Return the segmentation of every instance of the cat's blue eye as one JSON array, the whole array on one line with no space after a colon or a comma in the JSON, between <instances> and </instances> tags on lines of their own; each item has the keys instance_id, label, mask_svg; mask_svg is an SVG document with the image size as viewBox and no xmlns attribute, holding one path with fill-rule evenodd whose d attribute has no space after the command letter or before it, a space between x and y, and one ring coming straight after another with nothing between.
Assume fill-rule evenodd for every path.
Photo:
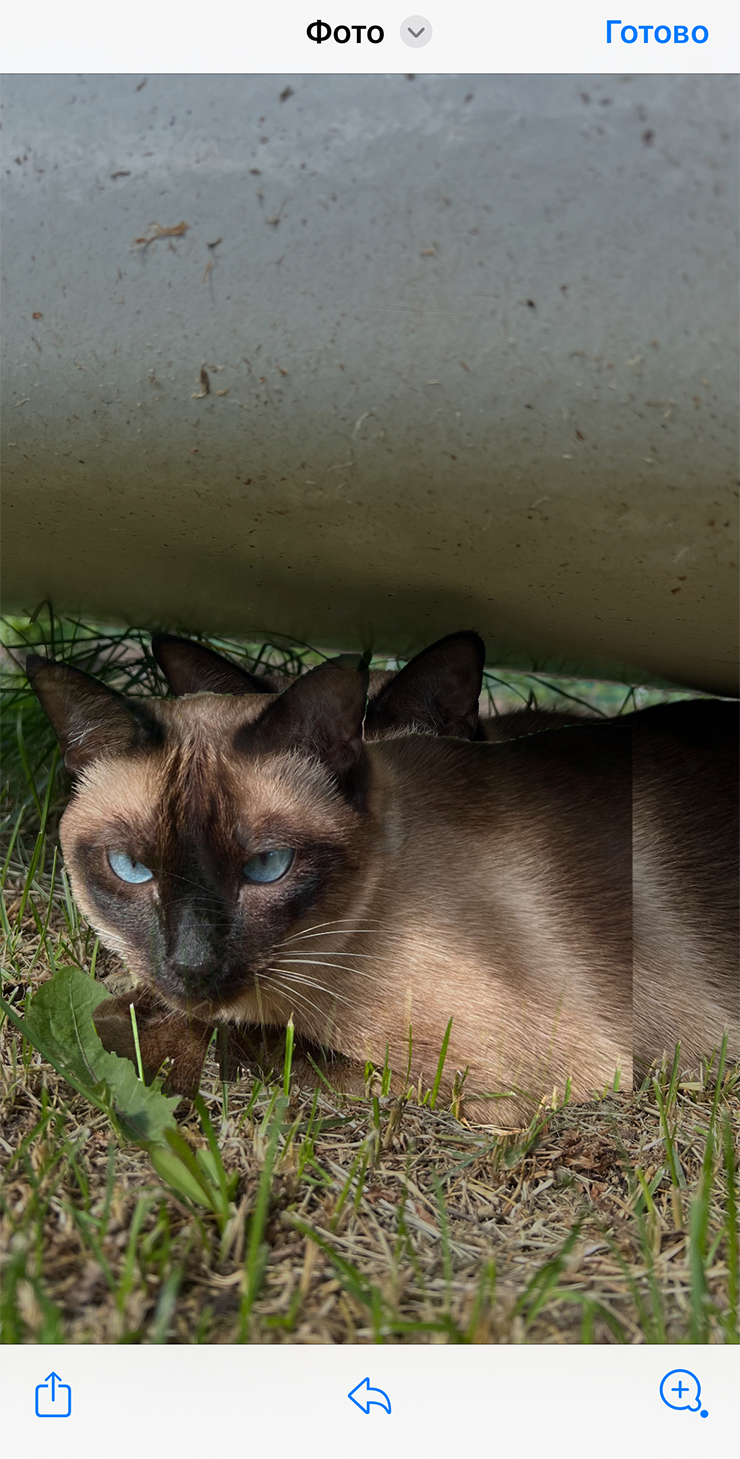
<instances>
[{"instance_id":1,"label":"cat's blue eye","mask_svg":"<svg viewBox=\"0 0 740 1459\"><path fill-rule=\"evenodd\" d=\"M243 873L246 880L253 883L263 884L277 881L285 874L293 863L295 852L290 847L257 853L243 866Z\"/></svg>"},{"instance_id":2,"label":"cat's blue eye","mask_svg":"<svg viewBox=\"0 0 740 1459\"><path fill-rule=\"evenodd\" d=\"M141 862L134 862L126 853L118 851L110 851L108 855L109 864L116 876L126 883L137 884L148 882L153 879L153 872Z\"/></svg>"}]
</instances>

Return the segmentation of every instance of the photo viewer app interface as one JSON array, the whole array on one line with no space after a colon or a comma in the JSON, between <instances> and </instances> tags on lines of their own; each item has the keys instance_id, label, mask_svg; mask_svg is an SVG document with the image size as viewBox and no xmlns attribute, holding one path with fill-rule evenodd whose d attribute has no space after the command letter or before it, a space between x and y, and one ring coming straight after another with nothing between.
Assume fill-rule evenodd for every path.
<instances>
[{"instance_id":1,"label":"photo viewer app interface","mask_svg":"<svg viewBox=\"0 0 740 1459\"><path fill-rule=\"evenodd\" d=\"M596 1442L608 1457L638 1443L686 1457L737 1432L740 1025L738 814L738 219L740 25L734 6L449 5L417 13L285 5L269 15L164 4L105 17L82 3L6 20L1 132L3 941L0 1017L0 1384L5 1432L26 1454L153 1451L290 1442L309 1454L413 1454L421 1445L561 1453Z\"/></svg>"}]
</instances>

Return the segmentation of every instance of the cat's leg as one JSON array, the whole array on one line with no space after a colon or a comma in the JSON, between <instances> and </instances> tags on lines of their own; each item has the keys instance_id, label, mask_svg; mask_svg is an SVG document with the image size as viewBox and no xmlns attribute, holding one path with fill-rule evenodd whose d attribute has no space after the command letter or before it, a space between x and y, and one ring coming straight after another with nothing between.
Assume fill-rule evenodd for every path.
<instances>
[{"instance_id":1,"label":"cat's leg","mask_svg":"<svg viewBox=\"0 0 740 1459\"><path fill-rule=\"evenodd\" d=\"M206 1053L213 1034L213 1027L168 1010L146 989L136 989L135 993L107 1000L96 1009L94 1016L95 1026L106 1050L127 1058L136 1064L137 1060L131 1013L133 1003L143 1069L148 1083L160 1073L164 1080L164 1092L191 1099L197 1094Z\"/></svg>"}]
</instances>

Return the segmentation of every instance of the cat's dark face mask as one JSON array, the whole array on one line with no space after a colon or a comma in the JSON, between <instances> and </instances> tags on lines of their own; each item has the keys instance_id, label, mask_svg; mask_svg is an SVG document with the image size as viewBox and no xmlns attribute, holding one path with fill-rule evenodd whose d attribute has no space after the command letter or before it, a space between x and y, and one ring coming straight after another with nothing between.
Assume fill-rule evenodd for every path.
<instances>
[{"instance_id":1,"label":"cat's dark face mask","mask_svg":"<svg viewBox=\"0 0 740 1459\"><path fill-rule=\"evenodd\" d=\"M332 886L354 862L356 837L362 838L364 783L362 732L368 674L363 662L324 665L299 679L281 694L240 697L203 693L184 700L129 700L77 670L32 658L28 674L56 730L75 789L62 823L62 845L75 897L105 944L122 954L131 972L158 991L171 1004L202 1017L235 1016L270 1022L283 1020L290 992L308 1003L309 993L298 986L286 943L302 924L331 913Z\"/></svg>"}]
</instances>

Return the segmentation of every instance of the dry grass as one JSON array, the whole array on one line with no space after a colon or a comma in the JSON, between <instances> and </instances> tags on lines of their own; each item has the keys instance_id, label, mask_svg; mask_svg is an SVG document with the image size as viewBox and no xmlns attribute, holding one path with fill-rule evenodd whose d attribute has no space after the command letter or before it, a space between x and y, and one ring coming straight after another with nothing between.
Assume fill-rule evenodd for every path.
<instances>
[{"instance_id":1,"label":"dry grass","mask_svg":"<svg viewBox=\"0 0 740 1459\"><path fill-rule=\"evenodd\" d=\"M227 1172L238 1176L231 1214L221 1230L215 1216L202 1215L157 1180L145 1151L118 1147L104 1115L98 1115L34 1056L23 1065L15 1034L6 1028L3 1067L5 1172L2 1221L4 1340L14 1342L441 1342L510 1343L737 1341L731 1313L726 1168L713 1161L700 1272L696 1271L695 1229L712 1102L695 1091L676 1095L669 1121L684 1188L673 1187L654 1095L612 1096L593 1106L552 1111L531 1131L503 1136L459 1123L452 1115L386 1098L349 1103L340 1096L292 1094L283 1109L273 1093L243 1080L224 1095L214 1063L205 1073L204 1092ZM193 1111L180 1125L194 1148L206 1141ZM653 1195L647 1210L637 1167ZM737 1099L727 1103L737 1132Z\"/></svg>"},{"instance_id":2,"label":"dry grass","mask_svg":"<svg viewBox=\"0 0 740 1459\"><path fill-rule=\"evenodd\" d=\"M501 1133L459 1121L449 1112L382 1095L382 1071L370 1072L366 1099L264 1086L255 1077L222 1086L214 1059L207 1065L201 1090L222 1160L228 1198L218 1213L196 1205L157 1178L147 1153L118 1139L107 1118L67 1086L6 1020L0 1029L2 1340L6 1342L358 1343L375 1342L738 1342L736 1154L740 1111L738 1070L682 1088L668 1068L636 1095L610 1094L592 1105L543 1110L528 1131ZM6 833L17 832L4 870L4 996L20 1010L60 964L74 963L118 989L124 973L114 957L101 951L73 905L53 834L66 795L46 727L16 677L9 687L21 729L10 717ZM111 674L157 690L134 639L120 637ZM179 1109L180 1128L193 1148L207 1146L207 1130L198 1109Z\"/></svg>"}]
</instances>

